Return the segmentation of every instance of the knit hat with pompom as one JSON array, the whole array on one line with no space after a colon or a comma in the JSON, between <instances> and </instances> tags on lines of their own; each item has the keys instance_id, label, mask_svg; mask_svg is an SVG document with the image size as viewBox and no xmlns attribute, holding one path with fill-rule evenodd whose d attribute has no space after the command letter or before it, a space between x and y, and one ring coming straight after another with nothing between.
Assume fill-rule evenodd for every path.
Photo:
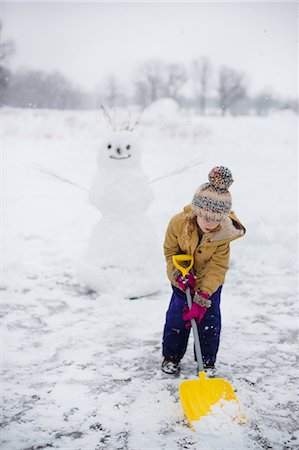
<instances>
[{"instance_id":1,"label":"knit hat with pompom","mask_svg":"<svg viewBox=\"0 0 299 450\"><path fill-rule=\"evenodd\" d=\"M217 166L211 170L208 176L209 182L202 185L196 191L192 200L191 207L194 214L199 216L209 222L221 222L226 215L228 215L231 210L232 204L232 200L231 195L228 189L234 180L230 171L228 168L221 166Z\"/></svg>"}]
</instances>

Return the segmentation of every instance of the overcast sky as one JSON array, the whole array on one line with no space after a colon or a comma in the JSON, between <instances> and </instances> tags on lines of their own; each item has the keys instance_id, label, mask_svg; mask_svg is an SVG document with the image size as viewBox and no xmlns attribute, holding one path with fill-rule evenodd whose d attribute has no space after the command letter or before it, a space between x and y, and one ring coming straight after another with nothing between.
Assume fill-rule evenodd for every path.
<instances>
[{"instance_id":1,"label":"overcast sky","mask_svg":"<svg viewBox=\"0 0 299 450\"><path fill-rule=\"evenodd\" d=\"M149 58L158 58L168 62L182 62L188 64L196 57L208 56L214 64L215 71L220 65L225 64L246 72L249 79L249 93L257 93L265 87L270 87L278 94L285 96L295 96L297 91L297 52L298 38L297 33L298 7L297 3L207 3L132 3L11 3L3 2L1 6L4 39L11 39L15 41L17 52L11 61L12 69L24 66L36 69L51 70L58 69L78 85L91 90L102 81L107 74L112 73L121 79L126 80L133 77L139 63Z\"/></svg>"}]
</instances>

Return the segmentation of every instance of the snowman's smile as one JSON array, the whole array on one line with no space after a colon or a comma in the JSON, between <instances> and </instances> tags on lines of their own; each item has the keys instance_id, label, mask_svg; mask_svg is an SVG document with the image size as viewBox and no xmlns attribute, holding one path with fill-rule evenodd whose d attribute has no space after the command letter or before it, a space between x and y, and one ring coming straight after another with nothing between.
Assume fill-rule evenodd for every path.
<instances>
[{"instance_id":1,"label":"snowman's smile","mask_svg":"<svg viewBox=\"0 0 299 450\"><path fill-rule=\"evenodd\" d=\"M123 159L127 159L131 157L132 156L128 154L126 155L120 156L110 155L110 158L119 160Z\"/></svg>"}]
</instances>

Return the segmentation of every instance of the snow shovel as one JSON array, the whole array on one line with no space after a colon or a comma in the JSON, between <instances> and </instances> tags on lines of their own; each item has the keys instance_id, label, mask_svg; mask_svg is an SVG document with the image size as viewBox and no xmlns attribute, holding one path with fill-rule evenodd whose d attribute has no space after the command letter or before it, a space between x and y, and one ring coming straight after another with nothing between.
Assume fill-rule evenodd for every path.
<instances>
[{"instance_id":1,"label":"snow shovel","mask_svg":"<svg viewBox=\"0 0 299 450\"><path fill-rule=\"evenodd\" d=\"M208 415L211 411L211 407L222 400L228 401L233 400L240 406L233 389L229 382L221 378L214 378L212 379L206 378L203 365L199 338L198 329L195 319L191 319L191 323L193 332L195 347L195 352L197 360L199 379L184 381L180 384L179 393L181 401L185 414L189 421L191 428L193 428L193 422L200 420L202 416ZM194 260L193 256L183 254L172 256L174 266L181 271L184 278L193 266ZM188 306L190 310L192 305L192 300L189 287L187 287L186 292ZM179 263L187 263L190 262L187 268Z\"/></svg>"}]
</instances>

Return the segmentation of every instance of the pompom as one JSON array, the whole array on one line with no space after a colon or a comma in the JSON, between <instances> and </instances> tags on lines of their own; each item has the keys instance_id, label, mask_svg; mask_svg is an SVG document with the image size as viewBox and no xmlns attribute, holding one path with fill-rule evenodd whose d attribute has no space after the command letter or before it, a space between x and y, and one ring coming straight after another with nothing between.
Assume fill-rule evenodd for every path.
<instances>
[{"instance_id":1,"label":"pompom","mask_svg":"<svg viewBox=\"0 0 299 450\"><path fill-rule=\"evenodd\" d=\"M218 166L216 167L215 167L210 171L208 176L210 184L217 190L228 190L228 189L234 181L232 175L231 171L227 168L223 166Z\"/></svg>"}]
</instances>

